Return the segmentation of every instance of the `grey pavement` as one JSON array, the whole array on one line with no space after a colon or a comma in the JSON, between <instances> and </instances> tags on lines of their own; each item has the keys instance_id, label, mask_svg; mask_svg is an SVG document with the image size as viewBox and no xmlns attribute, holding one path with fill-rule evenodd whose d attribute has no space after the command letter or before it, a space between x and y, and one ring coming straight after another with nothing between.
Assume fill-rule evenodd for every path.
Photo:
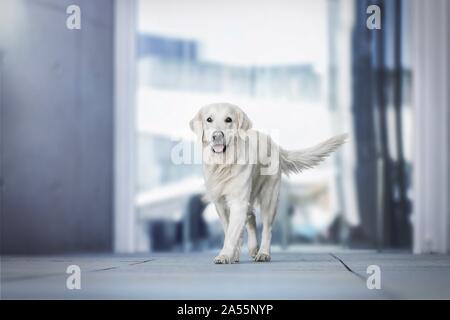
<instances>
[{"instance_id":1,"label":"grey pavement","mask_svg":"<svg viewBox=\"0 0 450 320\"><path fill-rule=\"evenodd\" d=\"M1 256L1 284L0 291L2 299L197 299L414 299L418 298L431 299L450 299L450 255L429 255L417 256L407 253L378 253L367 251L342 251L318 252L297 250L273 252L271 263L257 263L250 260L244 251L241 263L230 265L214 265L212 260L216 252L133 255L84 255L40 256ZM68 290L66 286L67 277L66 270L69 265L78 265L81 269L81 290ZM368 290L366 283L368 265L379 265L381 272L381 290Z\"/></svg>"}]
</instances>

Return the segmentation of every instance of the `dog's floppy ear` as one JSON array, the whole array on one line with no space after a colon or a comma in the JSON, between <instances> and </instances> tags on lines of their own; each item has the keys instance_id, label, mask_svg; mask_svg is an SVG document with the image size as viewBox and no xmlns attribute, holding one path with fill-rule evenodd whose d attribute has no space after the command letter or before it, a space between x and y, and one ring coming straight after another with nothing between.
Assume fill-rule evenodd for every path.
<instances>
[{"instance_id":1,"label":"dog's floppy ear","mask_svg":"<svg viewBox=\"0 0 450 320\"><path fill-rule=\"evenodd\" d=\"M238 112L237 119L238 117L238 128L239 134L241 137L241 138L245 139L245 133L246 131L251 129L252 128L252 124L245 112L239 109Z\"/></svg>"},{"instance_id":2,"label":"dog's floppy ear","mask_svg":"<svg viewBox=\"0 0 450 320\"><path fill-rule=\"evenodd\" d=\"M242 130L246 131L252 128L252 124L250 120L246 114L242 110L238 110L238 128Z\"/></svg>"},{"instance_id":3,"label":"dog's floppy ear","mask_svg":"<svg viewBox=\"0 0 450 320\"><path fill-rule=\"evenodd\" d=\"M191 129L198 137L201 143L203 141L203 137L204 133L203 126L201 111L199 111L190 122L189 124Z\"/></svg>"}]
</instances>

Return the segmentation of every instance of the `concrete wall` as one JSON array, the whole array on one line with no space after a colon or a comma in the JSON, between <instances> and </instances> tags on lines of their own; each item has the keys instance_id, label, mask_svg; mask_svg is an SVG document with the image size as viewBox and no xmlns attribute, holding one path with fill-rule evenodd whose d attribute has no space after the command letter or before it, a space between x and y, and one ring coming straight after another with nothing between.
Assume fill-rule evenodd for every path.
<instances>
[{"instance_id":1,"label":"concrete wall","mask_svg":"<svg viewBox=\"0 0 450 320\"><path fill-rule=\"evenodd\" d=\"M416 49L413 53L414 81L413 80L415 130L414 151L414 220L415 224L414 233L414 253L450 253L450 104L449 84L450 80L450 21L450 2L446 0L425 1L413 0L413 32Z\"/></svg>"},{"instance_id":2,"label":"concrete wall","mask_svg":"<svg viewBox=\"0 0 450 320\"><path fill-rule=\"evenodd\" d=\"M112 250L113 134L113 26L114 0L0 0L0 20L1 168L1 253L48 253L82 251L108 251ZM82 30L67 30L66 25L66 9L71 3L81 6Z\"/></svg>"}]
</instances>

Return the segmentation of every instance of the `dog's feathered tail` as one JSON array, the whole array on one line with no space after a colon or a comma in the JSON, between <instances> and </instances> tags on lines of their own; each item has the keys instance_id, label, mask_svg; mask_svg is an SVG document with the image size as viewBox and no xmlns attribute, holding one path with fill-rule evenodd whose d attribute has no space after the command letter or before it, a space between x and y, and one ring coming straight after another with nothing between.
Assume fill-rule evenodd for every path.
<instances>
[{"instance_id":1,"label":"dog's feathered tail","mask_svg":"<svg viewBox=\"0 0 450 320\"><path fill-rule=\"evenodd\" d=\"M315 166L322 161L346 141L348 136L347 134L341 134L333 137L312 147L306 149L293 151L280 149L280 159L281 169L284 174L288 175L291 173L297 173Z\"/></svg>"}]
</instances>

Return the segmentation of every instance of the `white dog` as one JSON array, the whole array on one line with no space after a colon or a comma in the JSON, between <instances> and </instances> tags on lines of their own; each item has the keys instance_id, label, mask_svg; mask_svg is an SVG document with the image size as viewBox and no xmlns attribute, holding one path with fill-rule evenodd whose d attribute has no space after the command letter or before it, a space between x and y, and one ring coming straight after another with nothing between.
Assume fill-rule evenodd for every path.
<instances>
[{"instance_id":1,"label":"white dog","mask_svg":"<svg viewBox=\"0 0 450 320\"><path fill-rule=\"evenodd\" d=\"M276 212L282 174L296 173L316 165L346 141L346 135L336 136L311 148L298 151L291 151L285 150L278 146L266 135L251 129L252 125L246 114L239 107L226 103L220 103L204 106L190 122L191 129L198 135L203 147L203 168L207 193L207 197L214 203L224 230L225 236L223 248L213 262L219 264L233 263L239 261L244 229L246 227L248 234L248 247L251 257L256 261L265 262L270 261L270 253L272 225ZM262 234L261 245L258 246L255 215L253 209L254 205L259 205L262 219Z\"/></svg>"}]
</instances>

